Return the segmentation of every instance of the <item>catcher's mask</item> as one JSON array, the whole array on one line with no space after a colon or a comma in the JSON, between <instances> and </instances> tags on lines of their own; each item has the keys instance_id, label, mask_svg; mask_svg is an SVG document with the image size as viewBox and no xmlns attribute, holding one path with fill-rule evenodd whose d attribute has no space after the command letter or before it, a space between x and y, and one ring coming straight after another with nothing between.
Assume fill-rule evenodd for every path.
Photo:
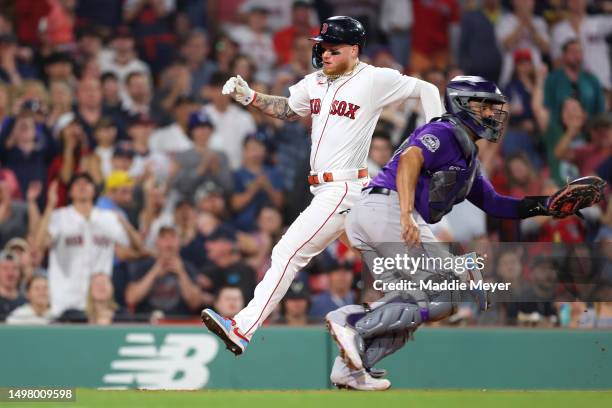
<instances>
[{"instance_id":1,"label":"catcher's mask","mask_svg":"<svg viewBox=\"0 0 612 408\"><path fill-rule=\"evenodd\" d=\"M450 81L446 88L444 101L447 112L457 118L478 137L493 142L498 142L504 133L508 120L507 99L493 82L477 76L457 76Z\"/></svg>"},{"instance_id":2,"label":"catcher's mask","mask_svg":"<svg viewBox=\"0 0 612 408\"><path fill-rule=\"evenodd\" d=\"M365 45L366 34L362 24L357 20L351 17L345 16L335 16L329 18L322 23L319 34L315 37L309 39L315 42L312 49L312 64L314 68L319 69L323 67L323 62L322 57L324 50L321 43L358 45L360 53Z\"/></svg>"}]
</instances>

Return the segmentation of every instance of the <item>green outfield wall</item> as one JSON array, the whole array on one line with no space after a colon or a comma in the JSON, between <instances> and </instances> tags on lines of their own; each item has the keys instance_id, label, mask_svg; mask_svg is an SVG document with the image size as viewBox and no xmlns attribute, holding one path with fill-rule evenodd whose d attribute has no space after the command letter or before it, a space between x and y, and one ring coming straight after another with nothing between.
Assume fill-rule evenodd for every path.
<instances>
[{"instance_id":1,"label":"green outfield wall","mask_svg":"<svg viewBox=\"0 0 612 408\"><path fill-rule=\"evenodd\" d=\"M322 327L300 328L271 327L258 330L246 354L237 358L224 349L224 345L202 328L196 327L117 326L105 327L73 326L27 327L0 326L0 387L13 386L26 387L45 386L115 388L192 389L202 388L275 389L320 389L330 387L328 376L337 348ZM417 332L414 341L380 364L390 372L389 378L395 388L558 389L612 389L612 331L547 330L531 329L487 329L425 328Z\"/></svg>"}]
</instances>

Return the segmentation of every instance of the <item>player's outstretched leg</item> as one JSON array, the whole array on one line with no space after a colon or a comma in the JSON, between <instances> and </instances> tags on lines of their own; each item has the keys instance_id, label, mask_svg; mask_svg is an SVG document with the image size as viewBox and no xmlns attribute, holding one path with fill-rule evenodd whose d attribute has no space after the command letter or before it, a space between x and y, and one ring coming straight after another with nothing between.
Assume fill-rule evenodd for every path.
<instances>
[{"instance_id":1,"label":"player's outstretched leg","mask_svg":"<svg viewBox=\"0 0 612 408\"><path fill-rule=\"evenodd\" d=\"M337 356L335 360L330 377L331 382L338 388L342 388L365 391L383 391L389 389L391 385L390 381L386 379L375 378L364 369L358 370L351 370L344 362L341 357Z\"/></svg>"},{"instance_id":2,"label":"player's outstretched leg","mask_svg":"<svg viewBox=\"0 0 612 408\"><path fill-rule=\"evenodd\" d=\"M241 335L235 327L235 323L233 319L226 318L218 314L211 309L204 309L201 314L202 321L210 331L217 335L226 345L227 349L229 350L237 356L244 352L249 342L245 337Z\"/></svg>"}]
</instances>

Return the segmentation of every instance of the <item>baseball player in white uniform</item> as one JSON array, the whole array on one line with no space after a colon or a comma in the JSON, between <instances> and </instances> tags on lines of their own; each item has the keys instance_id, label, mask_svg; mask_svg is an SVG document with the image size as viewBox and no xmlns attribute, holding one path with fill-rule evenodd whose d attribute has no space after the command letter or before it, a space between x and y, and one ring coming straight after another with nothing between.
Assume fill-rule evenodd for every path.
<instances>
[{"instance_id":1,"label":"baseball player in white uniform","mask_svg":"<svg viewBox=\"0 0 612 408\"><path fill-rule=\"evenodd\" d=\"M51 184L46 207L38 226L35 238L36 247L43 249L50 246L49 267L49 277L51 312L54 317L58 317L67 310L84 311L91 277L95 274L102 272L110 276L112 272L115 244L132 246L137 249L143 248L137 233L117 212L94 207L95 187L93 179L86 172L74 176L69 185L68 193L72 203L67 206L55 209L57 202L57 184Z\"/></svg>"},{"instance_id":2,"label":"baseball player in white uniform","mask_svg":"<svg viewBox=\"0 0 612 408\"><path fill-rule=\"evenodd\" d=\"M232 95L241 104L252 106L273 117L286 120L296 120L298 116L312 115L310 173L308 180L314 197L310 205L299 215L273 250L270 268L255 290L254 297L245 308L232 319L222 317L209 308L202 311L202 320L207 327L224 341L228 349L238 356L244 352L255 331L271 313L286 293L297 272L343 233L347 211L360 198L361 190L369 180L366 164L372 135L382 109L387 105L410 98L420 98L427 120L441 116L442 108L438 90L434 85L387 68L378 68L359 61L359 54L365 43L365 31L360 22L350 17L336 16L328 19L321 25L320 34L313 38L313 65L320 70L310 74L289 89L290 97L271 96L254 92L240 76L230 78L221 92ZM361 380L366 383L370 377Z\"/></svg>"}]
</instances>

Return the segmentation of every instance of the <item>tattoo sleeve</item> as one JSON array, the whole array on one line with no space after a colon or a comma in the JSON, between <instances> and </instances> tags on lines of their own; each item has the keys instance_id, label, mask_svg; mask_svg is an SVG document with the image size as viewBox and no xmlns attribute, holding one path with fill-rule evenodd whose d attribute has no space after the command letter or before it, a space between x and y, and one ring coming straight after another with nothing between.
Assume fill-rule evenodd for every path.
<instances>
[{"instance_id":1,"label":"tattoo sleeve","mask_svg":"<svg viewBox=\"0 0 612 408\"><path fill-rule=\"evenodd\" d=\"M298 115L289 107L288 98L279 96L274 96L258 93L257 93L252 105L268 115L283 120L293 121L298 119Z\"/></svg>"}]
</instances>

